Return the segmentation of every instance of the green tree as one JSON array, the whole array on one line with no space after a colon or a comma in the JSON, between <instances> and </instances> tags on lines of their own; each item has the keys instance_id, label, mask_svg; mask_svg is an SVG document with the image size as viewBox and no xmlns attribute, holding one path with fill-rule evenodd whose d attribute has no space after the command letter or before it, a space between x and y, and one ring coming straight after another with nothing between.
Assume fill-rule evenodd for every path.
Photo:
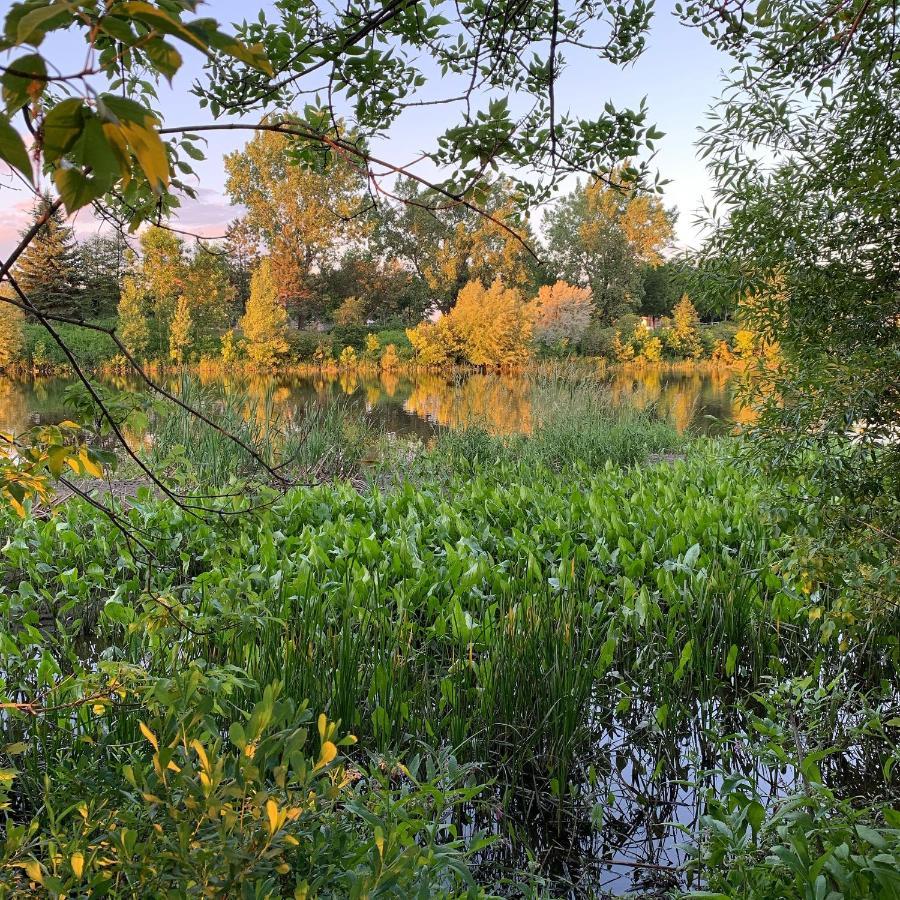
<instances>
[{"instance_id":1,"label":"green tree","mask_svg":"<svg viewBox=\"0 0 900 900\"><path fill-rule=\"evenodd\" d=\"M166 352L171 325L179 298L184 293L187 267L184 251L184 243L179 236L166 229L153 226L142 233L140 240L140 251L141 257L138 275L140 286L146 300L151 330L151 350L162 354Z\"/></svg>"},{"instance_id":2,"label":"green tree","mask_svg":"<svg viewBox=\"0 0 900 900\"><path fill-rule=\"evenodd\" d=\"M288 322L286 310L280 301L269 258L262 258L251 279L251 290L246 312L240 321L240 327L247 342L247 354L252 363L261 367L272 367L289 351L289 345L286 337Z\"/></svg>"},{"instance_id":3,"label":"green tree","mask_svg":"<svg viewBox=\"0 0 900 900\"><path fill-rule=\"evenodd\" d=\"M171 360L179 364L183 363L186 355L192 346L193 324L189 299L183 295L178 298L175 314L170 327L169 342L169 355Z\"/></svg>"},{"instance_id":4,"label":"green tree","mask_svg":"<svg viewBox=\"0 0 900 900\"><path fill-rule=\"evenodd\" d=\"M146 299L134 276L126 276L123 281L120 297L117 309L119 335L124 345L132 355L139 359L145 357L150 345L150 330L146 310Z\"/></svg>"},{"instance_id":5,"label":"green tree","mask_svg":"<svg viewBox=\"0 0 900 900\"><path fill-rule=\"evenodd\" d=\"M238 308L237 291L232 281L227 259L224 254L202 242L198 242L193 255L185 267L183 278L183 294L187 299L193 326L193 341L200 352L214 352L219 347L221 335L231 326Z\"/></svg>"},{"instance_id":6,"label":"green tree","mask_svg":"<svg viewBox=\"0 0 900 900\"><path fill-rule=\"evenodd\" d=\"M841 579L848 588L858 579L880 588L862 587L860 596L896 601L897 541L882 536L900 534L900 443L895 434L900 418L900 331L897 314L900 307L900 102L900 68L897 64L897 7L889 0L847 4L778 1L747 4L687 3L683 15L735 60L736 67L701 145L716 180L716 208L722 213L699 257L701 280L718 288L723 307L742 301L743 317L759 343L781 345L781 360L776 368L761 358L751 397L760 415L750 448L808 499L810 515L835 527L820 549L826 559L840 550ZM879 558L877 547L892 548Z\"/></svg>"},{"instance_id":7,"label":"green tree","mask_svg":"<svg viewBox=\"0 0 900 900\"><path fill-rule=\"evenodd\" d=\"M83 285L79 277L78 254L73 231L66 223L61 211L54 211L29 245L18 261L16 276L18 284L35 306L42 311L77 318L82 315L84 298ZM35 204L32 213L35 221L46 214L51 203L50 195L41 195Z\"/></svg>"},{"instance_id":8,"label":"green tree","mask_svg":"<svg viewBox=\"0 0 900 900\"><path fill-rule=\"evenodd\" d=\"M78 270L84 286L84 307L87 314L98 317L106 316L115 312L119 300L122 281L128 270L127 258L128 246L124 238L116 232L113 236L99 235L92 236L78 244L77 262Z\"/></svg>"},{"instance_id":9,"label":"green tree","mask_svg":"<svg viewBox=\"0 0 900 900\"><path fill-rule=\"evenodd\" d=\"M671 240L673 217L656 197L628 187L620 171L613 176L610 186L599 179L577 187L547 212L544 219L548 268L557 278L591 289L598 322L606 326L623 314L636 311L643 297L643 270L646 265L661 264L661 252Z\"/></svg>"}]
</instances>

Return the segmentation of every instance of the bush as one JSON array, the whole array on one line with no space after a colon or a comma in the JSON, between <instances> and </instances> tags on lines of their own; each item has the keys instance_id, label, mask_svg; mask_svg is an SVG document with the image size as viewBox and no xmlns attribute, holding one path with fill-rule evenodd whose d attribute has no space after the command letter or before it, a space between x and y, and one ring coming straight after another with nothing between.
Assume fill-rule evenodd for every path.
<instances>
[{"instance_id":1,"label":"bush","mask_svg":"<svg viewBox=\"0 0 900 900\"><path fill-rule=\"evenodd\" d=\"M88 369L101 367L109 363L118 353L118 349L112 340L105 334L76 326L56 323L55 328L78 361L80 365ZM69 365L68 358L56 342L39 323L26 323L22 329L24 342L21 357L25 362L38 368L61 368ZM107 327L112 327L114 322L106 320L95 323Z\"/></svg>"},{"instance_id":2,"label":"bush","mask_svg":"<svg viewBox=\"0 0 900 900\"><path fill-rule=\"evenodd\" d=\"M412 357L413 349L404 328L394 329L380 329L376 334L382 347L393 344L397 353L401 359L408 359Z\"/></svg>"},{"instance_id":3,"label":"bush","mask_svg":"<svg viewBox=\"0 0 900 900\"><path fill-rule=\"evenodd\" d=\"M308 330L294 330L288 332L288 342L290 346L289 356L293 361L307 363L315 361L316 350L324 340L330 342L330 336L319 332Z\"/></svg>"},{"instance_id":4,"label":"bush","mask_svg":"<svg viewBox=\"0 0 900 900\"><path fill-rule=\"evenodd\" d=\"M713 324L700 326L699 334L704 356L710 357L716 348L722 341L730 348L733 344L738 328L736 324L729 322L722 322Z\"/></svg>"},{"instance_id":5,"label":"bush","mask_svg":"<svg viewBox=\"0 0 900 900\"><path fill-rule=\"evenodd\" d=\"M334 347L351 347L357 351L362 351L365 347L365 342L368 331L364 326L353 324L346 325L335 325L329 333Z\"/></svg>"}]
</instances>

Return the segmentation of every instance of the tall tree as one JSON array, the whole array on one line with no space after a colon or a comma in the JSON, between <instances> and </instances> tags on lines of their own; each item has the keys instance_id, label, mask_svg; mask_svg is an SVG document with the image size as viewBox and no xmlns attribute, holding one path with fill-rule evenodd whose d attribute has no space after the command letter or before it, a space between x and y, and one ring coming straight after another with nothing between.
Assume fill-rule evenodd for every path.
<instances>
[{"instance_id":1,"label":"tall tree","mask_svg":"<svg viewBox=\"0 0 900 900\"><path fill-rule=\"evenodd\" d=\"M78 269L84 285L84 306L87 313L93 316L105 316L114 312L119 300L122 281L128 270L127 260L128 244L122 235L117 232L112 235L94 235L79 243L77 258Z\"/></svg>"},{"instance_id":2,"label":"tall tree","mask_svg":"<svg viewBox=\"0 0 900 900\"><path fill-rule=\"evenodd\" d=\"M700 256L702 280L718 288L724 306L741 298L757 339L780 344L782 358L776 370L763 364L752 399L760 415L751 448L809 498L809 514L834 526L838 533L827 534L823 555L845 552L842 579L870 581L880 589L863 588L861 596L896 599L900 524L900 328L897 323L900 306L900 67L897 56L900 11L892 0L867 0L849 4L818 0L761 2L687 3L683 15L735 58L736 68L700 145L716 180L716 207L721 213ZM892 548L886 558L870 556L879 545Z\"/></svg>"},{"instance_id":3,"label":"tall tree","mask_svg":"<svg viewBox=\"0 0 900 900\"><path fill-rule=\"evenodd\" d=\"M78 256L73 230L66 223L61 211L52 212L43 228L39 230L18 261L16 276L19 284L33 304L42 311L76 318L82 316L84 295L79 273ZM33 220L37 221L47 213L51 203L49 195L41 195L33 207Z\"/></svg>"},{"instance_id":4,"label":"tall tree","mask_svg":"<svg viewBox=\"0 0 900 900\"><path fill-rule=\"evenodd\" d=\"M317 276L338 262L342 253L365 235L367 224L363 213L366 201L362 193L364 178L359 166L340 156L327 157L315 168L299 167L291 155L292 144L288 137L270 132L260 132L242 149L226 156L227 190L233 202L243 204L248 211L243 221L246 231L269 249L271 273L280 301L302 321L325 314L316 282Z\"/></svg>"},{"instance_id":5,"label":"tall tree","mask_svg":"<svg viewBox=\"0 0 900 900\"><path fill-rule=\"evenodd\" d=\"M247 343L247 354L252 363L262 367L273 367L287 352L289 347L286 336L288 322L286 312L278 296L277 286L272 273L272 267L269 258L262 258L251 279L251 291L246 311L239 324Z\"/></svg>"},{"instance_id":6,"label":"tall tree","mask_svg":"<svg viewBox=\"0 0 900 900\"><path fill-rule=\"evenodd\" d=\"M151 329L151 351L165 354L167 348L169 332L179 297L184 293L187 270L183 241L179 236L168 230L152 226L142 234L140 240L141 260L138 278L141 290L147 300Z\"/></svg>"},{"instance_id":7,"label":"tall tree","mask_svg":"<svg viewBox=\"0 0 900 900\"><path fill-rule=\"evenodd\" d=\"M250 283L253 271L258 263L259 251L259 242L245 219L236 219L228 225L224 247L225 259L230 281L234 289L239 313L243 315L250 292Z\"/></svg>"},{"instance_id":8,"label":"tall tree","mask_svg":"<svg viewBox=\"0 0 900 900\"><path fill-rule=\"evenodd\" d=\"M576 187L573 192L561 199L545 216L544 222L547 247L548 267L559 278L591 289L598 321L607 325L625 313L636 311L643 297L643 266L662 262L661 252L672 238L673 216L663 206L659 198L646 192L632 189L623 175L624 170L618 170L608 182L599 179Z\"/></svg>"},{"instance_id":9,"label":"tall tree","mask_svg":"<svg viewBox=\"0 0 900 900\"><path fill-rule=\"evenodd\" d=\"M423 282L436 308L444 312L448 311L465 285L474 279L489 283L498 276L507 284L528 293L537 287L539 276L537 263L525 243L535 243L526 223L518 217L517 191L509 181L501 179L478 186L482 209L490 215L488 219L462 204L444 201L432 191L421 187L411 179L401 179L393 192L400 202L379 209L374 241L384 256L399 260Z\"/></svg>"}]
</instances>

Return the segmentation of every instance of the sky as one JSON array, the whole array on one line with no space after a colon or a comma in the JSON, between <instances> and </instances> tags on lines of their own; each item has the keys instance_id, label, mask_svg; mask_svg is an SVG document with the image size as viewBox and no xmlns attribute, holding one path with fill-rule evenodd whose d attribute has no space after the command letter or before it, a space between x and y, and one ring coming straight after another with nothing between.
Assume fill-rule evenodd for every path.
<instances>
[{"instance_id":1,"label":"sky","mask_svg":"<svg viewBox=\"0 0 900 900\"><path fill-rule=\"evenodd\" d=\"M676 243L683 247L696 243L695 215L710 192L710 182L694 145L709 108L720 89L720 74L728 61L695 30L683 27L672 14L673 3L659 2L643 56L625 68L600 63L585 54L572 55L557 87L557 107L587 119L593 117L609 99L618 107L635 106L646 96L649 109L648 119L666 134L658 143L653 166L670 182L665 189L664 203L677 210ZM240 214L240 209L230 206L224 187L223 155L241 147L248 137L244 132L211 134L205 161L196 163L198 197L195 201L184 199L177 227L209 237L221 235L228 223ZM405 162L435 146L435 137L447 127L447 113L442 107L429 107L403 115L387 136L373 145L373 152L395 162ZM172 85L160 88L160 105L168 125L209 121L208 112L200 110L189 88L202 63L198 56L185 55L185 67L176 75ZM0 173L0 252L9 252L28 222L32 199L14 180ZM236 0L212 0L200 11L225 23L238 21L260 6ZM83 45L67 38L45 47L62 68L69 59L83 59ZM96 232L98 226L84 210L72 222L80 237ZM0 0L0 17L5 17L10 0Z\"/></svg>"}]
</instances>

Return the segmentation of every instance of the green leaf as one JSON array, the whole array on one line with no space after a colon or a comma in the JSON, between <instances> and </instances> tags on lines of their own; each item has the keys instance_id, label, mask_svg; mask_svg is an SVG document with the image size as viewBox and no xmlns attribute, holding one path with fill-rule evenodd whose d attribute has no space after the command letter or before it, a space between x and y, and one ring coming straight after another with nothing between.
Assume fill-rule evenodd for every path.
<instances>
[{"instance_id":1,"label":"green leaf","mask_svg":"<svg viewBox=\"0 0 900 900\"><path fill-rule=\"evenodd\" d=\"M63 200L67 212L71 214L89 204L99 196L92 181L76 168L66 167L57 169L53 174L53 180Z\"/></svg>"},{"instance_id":2,"label":"green leaf","mask_svg":"<svg viewBox=\"0 0 900 900\"><path fill-rule=\"evenodd\" d=\"M738 653L738 648L736 644L732 644L730 648L727 656L725 670L728 677L732 676L735 670Z\"/></svg>"},{"instance_id":3,"label":"green leaf","mask_svg":"<svg viewBox=\"0 0 900 900\"><path fill-rule=\"evenodd\" d=\"M11 166L19 171L28 179L29 183L34 183L31 161L21 136L4 118L0 118L0 157Z\"/></svg>"},{"instance_id":4,"label":"green leaf","mask_svg":"<svg viewBox=\"0 0 900 900\"><path fill-rule=\"evenodd\" d=\"M60 102L47 113L43 127L43 149L46 160L51 163L57 163L62 156L72 148L80 136L84 125L85 115L89 111L79 98L70 98Z\"/></svg>"},{"instance_id":5,"label":"green leaf","mask_svg":"<svg viewBox=\"0 0 900 900\"><path fill-rule=\"evenodd\" d=\"M3 90L3 97L8 111L11 115L30 102L38 99L46 87L46 79L47 71L45 61L41 55L34 53L20 57L9 64L7 71L0 80ZM13 74L14 73L26 73L25 75Z\"/></svg>"},{"instance_id":6,"label":"green leaf","mask_svg":"<svg viewBox=\"0 0 900 900\"><path fill-rule=\"evenodd\" d=\"M42 8L34 9L28 12L19 19L16 34L16 42L20 44L31 44L35 46L39 45L48 31L59 25L68 23L72 15L72 9L70 4L66 2L54 2Z\"/></svg>"}]
</instances>

